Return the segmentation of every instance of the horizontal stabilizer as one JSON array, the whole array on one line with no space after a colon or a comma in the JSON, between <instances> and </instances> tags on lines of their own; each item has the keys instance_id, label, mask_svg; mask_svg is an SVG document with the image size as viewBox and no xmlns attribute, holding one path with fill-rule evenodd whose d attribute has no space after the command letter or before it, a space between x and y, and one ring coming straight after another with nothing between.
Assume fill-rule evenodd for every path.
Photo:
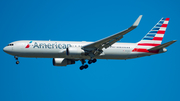
<instances>
[{"instance_id":1,"label":"horizontal stabilizer","mask_svg":"<svg viewBox=\"0 0 180 101\"><path fill-rule=\"evenodd\" d=\"M155 47L148 49L148 51L150 51L162 49L167 47L177 41L178 40L175 40L168 42Z\"/></svg>"}]
</instances>

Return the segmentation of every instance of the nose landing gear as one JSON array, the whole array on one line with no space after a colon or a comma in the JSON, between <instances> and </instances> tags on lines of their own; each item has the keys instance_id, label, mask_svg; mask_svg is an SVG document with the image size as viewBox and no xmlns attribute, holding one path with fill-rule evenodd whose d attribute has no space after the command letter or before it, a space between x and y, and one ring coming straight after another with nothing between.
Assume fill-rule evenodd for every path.
<instances>
[{"instance_id":1,"label":"nose landing gear","mask_svg":"<svg viewBox=\"0 0 180 101\"><path fill-rule=\"evenodd\" d=\"M16 61L16 64L19 64L19 61Z\"/></svg>"},{"instance_id":2,"label":"nose landing gear","mask_svg":"<svg viewBox=\"0 0 180 101\"><path fill-rule=\"evenodd\" d=\"M16 64L19 64L18 57L19 56L14 56L15 60L16 60Z\"/></svg>"}]
</instances>

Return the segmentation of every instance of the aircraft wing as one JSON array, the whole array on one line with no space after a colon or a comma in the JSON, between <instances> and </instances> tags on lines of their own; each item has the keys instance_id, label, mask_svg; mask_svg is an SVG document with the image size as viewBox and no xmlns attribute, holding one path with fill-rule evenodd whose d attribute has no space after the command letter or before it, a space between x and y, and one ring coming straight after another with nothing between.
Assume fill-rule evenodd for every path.
<instances>
[{"instance_id":1,"label":"aircraft wing","mask_svg":"<svg viewBox=\"0 0 180 101\"><path fill-rule=\"evenodd\" d=\"M90 51L102 50L103 48L107 48L113 44L118 41L122 38L124 37L122 36L136 28L138 25L142 17L142 15L140 15L137 20L136 20L132 26L125 30L110 36L103 39L99 40L95 42L82 47L83 50ZM99 54L94 54L97 55Z\"/></svg>"}]
</instances>

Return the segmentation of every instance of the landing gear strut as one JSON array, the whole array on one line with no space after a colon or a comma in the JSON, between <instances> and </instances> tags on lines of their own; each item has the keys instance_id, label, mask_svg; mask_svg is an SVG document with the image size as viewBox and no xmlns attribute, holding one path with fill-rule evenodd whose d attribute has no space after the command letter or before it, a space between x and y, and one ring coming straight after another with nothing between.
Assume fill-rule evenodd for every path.
<instances>
[{"instance_id":1,"label":"landing gear strut","mask_svg":"<svg viewBox=\"0 0 180 101\"><path fill-rule=\"evenodd\" d=\"M82 62L82 67L81 65L80 70L87 69L88 67L87 63L85 66L84 63L86 62L85 59L81 59L80 61Z\"/></svg>"},{"instance_id":2,"label":"landing gear strut","mask_svg":"<svg viewBox=\"0 0 180 101\"><path fill-rule=\"evenodd\" d=\"M14 56L14 57L16 61L17 59L16 64L19 64L18 57L19 56Z\"/></svg>"}]
</instances>

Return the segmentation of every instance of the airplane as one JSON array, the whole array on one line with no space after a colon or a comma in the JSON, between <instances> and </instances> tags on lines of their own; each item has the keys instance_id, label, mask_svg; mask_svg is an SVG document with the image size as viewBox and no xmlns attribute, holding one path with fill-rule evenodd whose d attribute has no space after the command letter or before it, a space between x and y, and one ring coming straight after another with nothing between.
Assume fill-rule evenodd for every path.
<instances>
[{"instance_id":1,"label":"airplane","mask_svg":"<svg viewBox=\"0 0 180 101\"><path fill-rule=\"evenodd\" d=\"M11 55L13 55L16 60L16 64L19 64L18 57L22 57L41 58L53 58L53 65L56 66L65 66L73 64L80 60L82 64L82 66L80 66L80 70L87 69L89 64L94 63L99 59L125 59L123 60L136 58L153 55L166 52L167 51L166 47L167 47L177 41L178 40L173 40L169 42L162 44L161 43L163 39L169 20L169 18L161 18L159 22L143 37L143 39L136 43L115 43L118 41L123 38L123 36L137 27L142 17L142 15L140 15L131 27L115 34L94 42L78 41L80 42L74 41L51 41L25 40L17 41L9 43L6 47L3 48L3 51ZM87 59L88 60L88 64L85 64Z\"/></svg>"}]
</instances>

